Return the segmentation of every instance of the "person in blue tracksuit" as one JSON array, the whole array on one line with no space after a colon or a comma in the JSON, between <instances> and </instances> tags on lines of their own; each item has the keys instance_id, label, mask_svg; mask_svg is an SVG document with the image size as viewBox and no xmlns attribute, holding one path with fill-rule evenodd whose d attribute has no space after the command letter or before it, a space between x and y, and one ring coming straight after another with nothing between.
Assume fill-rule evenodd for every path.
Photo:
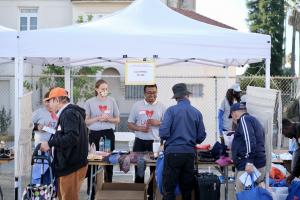
<instances>
[{"instance_id":1,"label":"person in blue tracksuit","mask_svg":"<svg viewBox=\"0 0 300 200\"><path fill-rule=\"evenodd\" d=\"M178 183L181 191L182 199L186 200L190 200L193 187L194 164L195 154L195 144L203 142L206 137L205 129L201 112L191 105L189 98L190 93L187 89L186 84L182 83L178 83L172 87L174 95L173 98L177 100L177 105L169 107L166 111L159 129L159 135L162 140L165 140L164 147L164 152L165 156L163 174L163 200L175 200L175 189Z\"/></svg>"},{"instance_id":2,"label":"person in blue tracksuit","mask_svg":"<svg viewBox=\"0 0 300 200\"><path fill-rule=\"evenodd\" d=\"M265 135L264 130L260 122L254 117L247 113L246 106L244 103L236 103L231 106L230 112L233 122L238 126L236 128L232 145L232 158L234 162L235 166L237 170L236 181L236 192L241 192L244 188L244 183L241 182L239 178L245 171L249 174L253 174L255 166L261 174L255 182L259 184L264 181L265 175L266 156L265 151Z\"/></svg>"}]
</instances>

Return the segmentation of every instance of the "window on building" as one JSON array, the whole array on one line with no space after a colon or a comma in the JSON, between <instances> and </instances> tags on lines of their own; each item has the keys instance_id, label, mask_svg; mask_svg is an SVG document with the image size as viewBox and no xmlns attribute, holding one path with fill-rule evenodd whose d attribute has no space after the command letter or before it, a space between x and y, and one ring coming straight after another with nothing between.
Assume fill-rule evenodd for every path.
<instances>
[{"instance_id":1,"label":"window on building","mask_svg":"<svg viewBox=\"0 0 300 200\"><path fill-rule=\"evenodd\" d=\"M144 98L144 86L142 85L125 85L125 99L129 100L133 100L142 99Z\"/></svg>"},{"instance_id":2,"label":"window on building","mask_svg":"<svg viewBox=\"0 0 300 200\"><path fill-rule=\"evenodd\" d=\"M187 88L191 93L192 91L192 97L202 97L203 95L203 84L187 84Z\"/></svg>"},{"instance_id":3,"label":"window on building","mask_svg":"<svg viewBox=\"0 0 300 200\"><path fill-rule=\"evenodd\" d=\"M38 9L36 8L21 8L20 11L20 31L35 30L37 29L37 15Z\"/></svg>"}]
</instances>

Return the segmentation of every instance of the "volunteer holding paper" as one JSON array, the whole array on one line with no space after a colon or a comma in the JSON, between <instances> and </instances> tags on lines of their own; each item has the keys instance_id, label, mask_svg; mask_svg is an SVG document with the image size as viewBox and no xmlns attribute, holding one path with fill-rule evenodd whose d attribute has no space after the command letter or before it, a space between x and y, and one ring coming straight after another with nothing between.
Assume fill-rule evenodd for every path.
<instances>
[{"instance_id":1,"label":"volunteer holding paper","mask_svg":"<svg viewBox=\"0 0 300 200\"><path fill-rule=\"evenodd\" d=\"M265 147L264 143L265 139L264 129L258 120L254 117L247 113L246 109L246 105L243 103L236 103L231 106L230 111L233 122L238 126L236 128L232 145L232 158L237 169L236 182L236 192L241 192L244 188L244 181L241 181L240 178L245 172L253 176L256 184L259 184L264 181L266 173L265 170L266 160ZM260 172L255 174L256 169Z\"/></svg>"},{"instance_id":2,"label":"volunteer holding paper","mask_svg":"<svg viewBox=\"0 0 300 200\"><path fill-rule=\"evenodd\" d=\"M34 141L35 147L40 143L45 141L49 141L51 134L55 133L55 128L58 118L55 112L52 111L49 106L49 100L47 99L51 90L49 90L44 96L43 105L44 106L40 108L33 112L32 120L34 124ZM41 180L43 180L42 184L46 184L50 183L50 175L49 166L47 165L44 166L44 169L42 169L42 165L38 164L34 164L33 169L32 179L32 183L37 184L41 183Z\"/></svg>"},{"instance_id":3,"label":"volunteer holding paper","mask_svg":"<svg viewBox=\"0 0 300 200\"><path fill-rule=\"evenodd\" d=\"M50 107L49 106L49 100L45 100L49 97L50 90L44 96L43 105L45 105L41 108L40 108L33 112L33 115L32 120L34 124L34 130L33 128L35 135L34 137L35 141L35 146L43 141L49 141L49 140L51 136L51 131L52 129L55 134L55 128L58 118L55 112L51 111ZM50 131L48 132L44 131L46 130Z\"/></svg>"}]
</instances>

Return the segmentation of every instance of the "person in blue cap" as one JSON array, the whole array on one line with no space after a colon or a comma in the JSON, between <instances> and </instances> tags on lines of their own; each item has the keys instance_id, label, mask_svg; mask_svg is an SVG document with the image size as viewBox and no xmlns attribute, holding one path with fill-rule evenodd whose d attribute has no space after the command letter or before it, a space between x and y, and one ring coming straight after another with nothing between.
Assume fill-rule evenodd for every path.
<instances>
[{"instance_id":1,"label":"person in blue cap","mask_svg":"<svg viewBox=\"0 0 300 200\"><path fill-rule=\"evenodd\" d=\"M261 124L255 117L250 115L247 111L245 103L236 103L231 106L230 111L230 116L237 127L235 131L232 146L232 158L234 162L235 166L237 170L236 181L236 192L244 191L244 186L239 177L245 172L252 175L257 178L255 183L259 184L263 182L266 174L265 169L266 162L265 145L265 135L264 130ZM256 177L256 173L253 173L256 167L260 173L260 176Z\"/></svg>"},{"instance_id":2,"label":"person in blue cap","mask_svg":"<svg viewBox=\"0 0 300 200\"><path fill-rule=\"evenodd\" d=\"M159 135L161 139L165 140L164 147L164 154L163 184L163 200L175 200L175 189L178 183L181 191L182 199L190 200L193 187L193 183L195 151L195 145L203 142L206 137L205 129L201 112L191 105L189 98L190 93L187 89L186 84L182 83L177 83L172 88L174 94L173 98L177 101L177 105L169 107L166 111L159 129Z\"/></svg>"}]
</instances>

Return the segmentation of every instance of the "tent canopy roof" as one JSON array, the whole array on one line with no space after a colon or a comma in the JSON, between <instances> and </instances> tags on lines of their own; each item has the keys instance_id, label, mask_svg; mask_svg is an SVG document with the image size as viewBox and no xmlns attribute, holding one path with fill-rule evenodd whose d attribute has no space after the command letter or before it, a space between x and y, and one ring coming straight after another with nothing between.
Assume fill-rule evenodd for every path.
<instances>
[{"instance_id":1,"label":"tent canopy roof","mask_svg":"<svg viewBox=\"0 0 300 200\"><path fill-rule=\"evenodd\" d=\"M17 37L18 35L16 30L11 29L1 26L0 27L0 57L13 57L16 55L17 51ZM1 64L1 59L0 62Z\"/></svg>"},{"instance_id":2,"label":"tent canopy roof","mask_svg":"<svg viewBox=\"0 0 300 200\"><path fill-rule=\"evenodd\" d=\"M203 59L225 65L229 64L236 65L260 61L264 58L270 58L270 36L261 34L249 33L244 33L234 30L217 27L188 18L174 11L168 7L159 0L137 0L124 9L104 18L94 22L53 29L42 29L34 31L20 32L21 55L25 57L59 57L75 59L104 57L111 58L121 58L125 55L135 58L152 58L154 54L161 58L174 58L181 59L192 58Z\"/></svg>"}]
</instances>

